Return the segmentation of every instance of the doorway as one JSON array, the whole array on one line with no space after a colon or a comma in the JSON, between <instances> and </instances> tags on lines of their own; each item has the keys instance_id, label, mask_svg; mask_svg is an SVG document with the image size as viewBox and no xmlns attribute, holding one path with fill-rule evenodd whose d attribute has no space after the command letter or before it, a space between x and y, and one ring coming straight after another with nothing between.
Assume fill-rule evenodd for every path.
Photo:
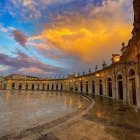
<instances>
[{"instance_id":1,"label":"doorway","mask_svg":"<svg viewBox=\"0 0 140 140\"><path fill-rule=\"evenodd\" d=\"M137 105L136 91L136 83L135 78L131 79L130 78L130 82L131 88L130 86L131 90L131 94L132 98L131 96L132 103L133 105Z\"/></svg>"},{"instance_id":2,"label":"doorway","mask_svg":"<svg viewBox=\"0 0 140 140\"><path fill-rule=\"evenodd\" d=\"M80 91L83 92L83 82L80 82Z\"/></svg>"},{"instance_id":3,"label":"doorway","mask_svg":"<svg viewBox=\"0 0 140 140\"><path fill-rule=\"evenodd\" d=\"M112 97L112 79L110 78L107 79L108 85L108 96L111 97Z\"/></svg>"},{"instance_id":4,"label":"doorway","mask_svg":"<svg viewBox=\"0 0 140 140\"><path fill-rule=\"evenodd\" d=\"M92 94L95 95L95 83L96 82L92 81Z\"/></svg>"},{"instance_id":5,"label":"doorway","mask_svg":"<svg viewBox=\"0 0 140 140\"><path fill-rule=\"evenodd\" d=\"M99 80L99 94L102 95L103 95L103 87L102 80Z\"/></svg>"},{"instance_id":6,"label":"doorway","mask_svg":"<svg viewBox=\"0 0 140 140\"><path fill-rule=\"evenodd\" d=\"M118 98L119 100L123 100L124 97L123 96L124 92L123 94L124 90L123 92L123 78L121 74L120 73L117 77L118 87Z\"/></svg>"},{"instance_id":7,"label":"doorway","mask_svg":"<svg viewBox=\"0 0 140 140\"><path fill-rule=\"evenodd\" d=\"M88 86L88 82L86 82L86 93L90 92L89 91Z\"/></svg>"},{"instance_id":8,"label":"doorway","mask_svg":"<svg viewBox=\"0 0 140 140\"><path fill-rule=\"evenodd\" d=\"M19 84L19 90L23 89L22 88L22 84L20 82Z\"/></svg>"}]
</instances>

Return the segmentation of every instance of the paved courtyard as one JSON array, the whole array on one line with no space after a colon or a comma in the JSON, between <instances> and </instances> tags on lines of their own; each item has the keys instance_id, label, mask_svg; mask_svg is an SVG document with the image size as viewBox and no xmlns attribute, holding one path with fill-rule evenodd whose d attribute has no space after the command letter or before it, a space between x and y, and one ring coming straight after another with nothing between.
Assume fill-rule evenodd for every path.
<instances>
[{"instance_id":1,"label":"paved courtyard","mask_svg":"<svg viewBox=\"0 0 140 140\"><path fill-rule=\"evenodd\" d=\"M54 131L48 134L41 137L40 139L55 140L140 140L140 113L135 112L131 107L122 103L117 101L113 101L112 99L104 99L101 97L96 97L95 100L95 105L90 111L90 112L82 117L76 119L72 122L66 125L62 128L59 129L61 130Z\"/></svg>"},{"instance_id":2,"label":"paved courtyard","mask_svg":"<svg viewBox=\"0 0 140 140\"><path fill-rule=\"evenodd\" d=\"M25 130L34 128L50 122L67 115L78 110L83 107L85 103L89 104L87 100L85 100L82 96L68 93L53 92L39 91L11 91L7 90L9 91L0 91L0 138L13 134L17 134Z\"/></svg>"},{"instance_id":3,"label":"paved courtyard","mask_svg":"<svg viewBox=\"0 0 140 140\"><path fill-rule=\"evenodd\" d=\"M40 93L28 93L22 95L18 93L14 93L14 98L13 95L7 95L1 94L1 101L3 99L7 100L8 104L11 105L11 110L13 107L19 108L23 107L23 111L27 111L25 116L21 120L21 115L19 118L20 109L12 113L18 117L14 120L10 119L11 113L9 113L9 117L5 115L5 119L9 119L6 124L4 122L2 125L2 120L4 120L4 116L1 120L1 130L6 133L6 129L11 128L12 125L15 131L17 126L25 129L20 129L23 131L17 135L10 135L12 136L7 135L6 137L1 137L0 140L8 139L35 140L140 140L140 113L136 112L133 108L126 104L110 99L102 97L96 97L92 100L93 106L86 102L81 96L77 95L71 95L68 93L58 93L58 96L55 92L45 93ZM23 99L18 101L22 105L17 106L17 101L15 100L16 104L14 107L12 102L13 99L18 99L22 96ZM42 108L52 112L52 117L44 117L48 115L45 110L43 112ZM41 111L39 118L35 121L34 117L37 117L36 112ZM26 107L23 106L24 102L23 104L22 100L25 101L30 98L30 102L25 102ZM28 127L23 123L26 121L31 122L27 125L33 125ZM82 112L90 107L90 110L86 113ZM36 102L32 106L28 105L34 101ZM29 95L29 97L24 100L25 95ZM2 112L3 104L0 108ZM53 110L53 108L58 108L57 110ZM8 108L4 111L8 112ZM46 107L49 106L50 108Z\"/></svg>"}]
</instances>

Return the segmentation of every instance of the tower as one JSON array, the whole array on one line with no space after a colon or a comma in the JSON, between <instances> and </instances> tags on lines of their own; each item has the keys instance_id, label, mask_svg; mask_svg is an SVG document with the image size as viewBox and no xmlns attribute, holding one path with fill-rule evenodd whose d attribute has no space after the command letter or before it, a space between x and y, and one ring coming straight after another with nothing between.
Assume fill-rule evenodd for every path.
<instances>
[{"instance_id":1,"label":"tower","mask_svg":"<svg viewBox=\"0 0 140 140\"><path fill-rule=\"evenodd\" d=\"M140 0L135 0L133 1L134 15L134 28L132 34L133 32L134 37L138 34L140 33Z\"/></svg>"}]
</instances>

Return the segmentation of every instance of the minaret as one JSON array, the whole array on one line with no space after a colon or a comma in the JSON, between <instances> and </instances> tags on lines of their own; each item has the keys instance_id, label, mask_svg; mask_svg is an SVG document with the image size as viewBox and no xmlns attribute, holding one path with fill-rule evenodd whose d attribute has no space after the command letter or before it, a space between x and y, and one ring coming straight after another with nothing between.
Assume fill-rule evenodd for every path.
<instances>
[{"instance_id":1,"label":"minaret","mask_svg":"<svg viewBox=\"0 0 140 140\"><path fill-rule=\"evenodd\" d=\"M140 0L135 0L133 1L134 15L134 28L132 34L133 32L134 37L138 34L140 34Z\"/></svg>"}]
</instances>

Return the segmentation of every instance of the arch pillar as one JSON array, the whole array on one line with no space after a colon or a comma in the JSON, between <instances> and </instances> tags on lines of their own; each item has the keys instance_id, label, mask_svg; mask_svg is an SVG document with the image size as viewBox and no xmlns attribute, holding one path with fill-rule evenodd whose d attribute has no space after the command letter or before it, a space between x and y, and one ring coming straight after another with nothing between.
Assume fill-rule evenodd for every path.
<instances>
[{"instance_id":1,"label":"arch pillar","mask_svg":"<svg viewBox=\"0 0 140 140\"><path fill-rule=\"evenodd\" d=\"M92 81L90 80L88 80L89 84L88 87L89 85L89 94L92 94Z\"/></svg>"},{"instance_id":2,"label":"arch pillar","mask_svg":"<svg viewBox=\"0 0 140 140\"><path fill-rule=\"evenodd\" d=\"M26 83L24 83L26 82L22 83L22 89L25 90L25 87Z\"/></svg>"}]
</instances>

